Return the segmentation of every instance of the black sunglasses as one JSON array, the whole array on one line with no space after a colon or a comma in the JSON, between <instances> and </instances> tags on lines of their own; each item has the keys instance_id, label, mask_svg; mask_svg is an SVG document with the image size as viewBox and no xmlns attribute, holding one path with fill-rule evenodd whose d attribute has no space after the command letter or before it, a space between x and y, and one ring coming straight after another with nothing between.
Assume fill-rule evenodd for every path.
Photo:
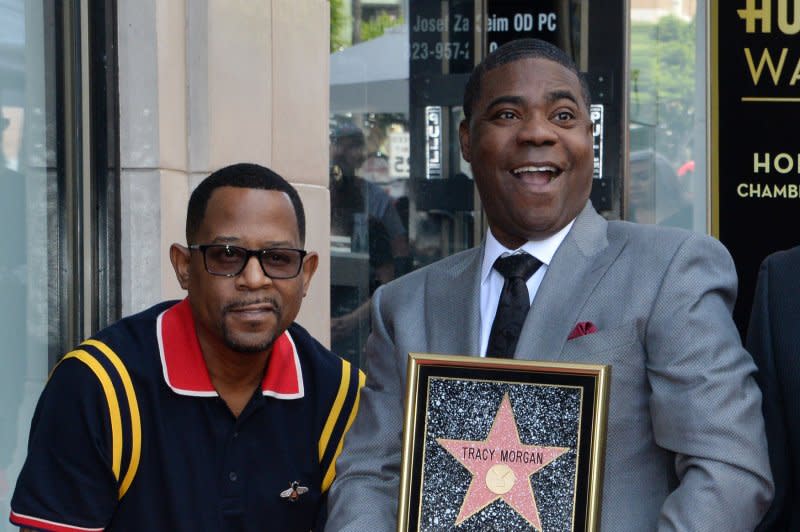
<instances>
[{"instance_id":1,"label":"black sunglasses","mask_svg":"<svg viewBox=\"0 0 800 532\"><path fill-rule=\"evenodd\" d=\"M242 247L223 244L215 244L201 245L196 244L187 246L191 250L199 250L203 255L205 269L209 274L228 277L238 276L244 269L251 256L257 258L264 274L273 279L288 279L296 277L300 273L307 251L299 249L285 248L248 249Z\"/></svg>"}]
</instances>

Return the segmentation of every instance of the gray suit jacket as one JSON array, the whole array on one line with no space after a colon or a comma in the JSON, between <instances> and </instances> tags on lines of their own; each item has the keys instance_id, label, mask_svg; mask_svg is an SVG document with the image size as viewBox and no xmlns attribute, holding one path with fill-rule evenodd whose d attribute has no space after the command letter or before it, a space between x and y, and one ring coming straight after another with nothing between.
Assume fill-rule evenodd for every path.
<instances>
[{"instance_id":1,"label":"gray suit jacket","mask_svg":"<svg viewBox=\"0 0 800 532\"><path fill-rule=\"evenodd\" d=\"M612 364L601 522L603 531L681 530L686 531L752 531L768 507L773 492L759 391L752 377L756 367L743 347L731 317L737 281L731 258L719 241L696 233L621 222L606 222L588 203L553 258L523 327L514 358ZM479 275L483 248L473 248L402 277L376 291L373 301L373 329L367 345L367 385L363 390L359 412L337 465L337 478L330 492L327 531L395 531L396 520L406 362L408 352L474 354L479 352ZM573 326L587 320L599 331L567 341Z\"/></svg>"}]
</instances>

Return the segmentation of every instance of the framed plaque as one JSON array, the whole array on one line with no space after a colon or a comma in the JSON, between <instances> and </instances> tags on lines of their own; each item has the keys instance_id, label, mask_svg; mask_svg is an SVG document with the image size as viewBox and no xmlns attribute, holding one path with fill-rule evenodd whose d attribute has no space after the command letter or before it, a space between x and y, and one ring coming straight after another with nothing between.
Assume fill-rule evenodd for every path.
<instances>
[{"instance_id":1,"label":"framed plaque","mask_svg":"<svg viewBox=\"0 0 800 532\"><path fill-rule=\"evenodd\" d=\"M439 531L534 530L540 532L598 530L610 370L610 366L410 353L408 365L398 524L398 531Z\"/></svg>"}]
</instances>

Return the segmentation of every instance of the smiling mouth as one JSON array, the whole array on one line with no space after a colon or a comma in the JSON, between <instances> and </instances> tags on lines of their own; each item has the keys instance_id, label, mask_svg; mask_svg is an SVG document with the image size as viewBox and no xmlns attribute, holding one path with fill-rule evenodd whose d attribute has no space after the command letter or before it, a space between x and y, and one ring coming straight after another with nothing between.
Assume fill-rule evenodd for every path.
<instances>
[{"instance_id":1,"label":"smiling mouth","mask_svg":"<svg viewBox=\"0 0 800 532\"><path fill-rule=\"evenodd\" d=\"M547 184L558 177L562 174L562 170L554 165L527 165L510 170L511 174L516 177L535 184Z\"/></svg>"}]
</instances>

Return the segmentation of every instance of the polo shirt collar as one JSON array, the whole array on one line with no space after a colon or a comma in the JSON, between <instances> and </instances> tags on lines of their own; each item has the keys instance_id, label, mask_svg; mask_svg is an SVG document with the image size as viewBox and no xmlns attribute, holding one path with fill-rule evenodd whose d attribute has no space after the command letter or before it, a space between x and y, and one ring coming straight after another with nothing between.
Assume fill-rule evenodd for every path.
<instances>
[{"instance_id":1,"label":"polo shirt collar","mask_svg":"<svg viewBox=\"0 0 800 532\"><path fill-rule=\"evenodd\" d=\"M176 393L183 395L205 397L217 397L218 393L212 385L197 337L190 305L187 298L166 310L159 315L156 322L157 336L164 379L169 387ZM287 330L274 341L261 387L263 395L283 399L297 399L304 397L304 391L302 371L295 343Z\"/></svg>"}]
</instances>

